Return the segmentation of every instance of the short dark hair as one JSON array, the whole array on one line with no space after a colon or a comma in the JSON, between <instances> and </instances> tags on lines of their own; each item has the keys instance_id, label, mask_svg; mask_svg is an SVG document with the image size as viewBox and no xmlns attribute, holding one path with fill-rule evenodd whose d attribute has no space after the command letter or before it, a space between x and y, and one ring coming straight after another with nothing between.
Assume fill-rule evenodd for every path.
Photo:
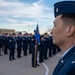
<instances>
[{"instance_id":1,"label":"short dark hair","mask_svg":"<svg viewBox=\"0 0 75 75\"><path fill-rule=\"evenodd\" d=\"M14 33L12 33L12 35L17 35Z\"/></svg>"},{"instance_id":2,"label":"short dark hair","mask_svg":"<svg viewBox=\"0 0 75 75\"><path fill-rule=\"evenodd\" d=\"M75 14L74 13L70 14L72 13L68 14L62 14L61 18L66 24L71 25L69 24L75 25Z\"/></svg>"}]
</instances>

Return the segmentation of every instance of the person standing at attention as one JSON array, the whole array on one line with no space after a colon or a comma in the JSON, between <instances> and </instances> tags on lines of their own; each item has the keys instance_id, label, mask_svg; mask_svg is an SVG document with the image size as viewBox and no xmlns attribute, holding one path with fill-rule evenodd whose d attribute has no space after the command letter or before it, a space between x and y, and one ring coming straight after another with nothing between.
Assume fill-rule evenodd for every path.
<instances>
[{"instance_id":1,"label":"person standing at attention","mask_svg":"<svg viewBox=\"0 0 75 75\"><path fill-rule=\"evenodd\" d=\"M54 4L54 16L55 14L54 26L52 30L52 33L53 43L60 47L61 50L65 52L64 53L62 57L59 61L57 65L54 70L52 75L75 75L75 1L60 1L62 2L58 2Z\"/></svg>"}]
</instances>

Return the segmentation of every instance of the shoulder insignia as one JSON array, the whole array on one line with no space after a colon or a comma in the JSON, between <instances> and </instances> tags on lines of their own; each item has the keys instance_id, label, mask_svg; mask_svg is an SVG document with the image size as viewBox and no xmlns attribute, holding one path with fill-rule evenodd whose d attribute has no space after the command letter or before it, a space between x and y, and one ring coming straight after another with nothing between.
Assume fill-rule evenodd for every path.
<instances>
[{"instance_id":1,"label":"shoulder insignia","mask_svg":"<svg viewBox=\"0 0 75 75\"><path fill-rule=\"evenodd\" d=\"M33 38L32 41L34 40Z\"/></svg>"},{"instance_id":2,"label":"shoulder insignia","mask_svg":"<svg viewBox=\"0 0 75 75\"><path fill-rule=\"evenodd\" d=\"M70 62L73 64L74 62L75 64L75 61Z\"/></svg>"},{"instance_id":3,"label":"shoulder insignia","mask_svg":"<svg viewBox=\"0 0 75 75\"><path fill-rule=\"evenodd\" d=\"M75 55L75 52L72 54Z\"/></svg>"},{"instance_id":4,"label":"shoulder insignia","mask_svg":"<svg viewBox=\"0 0 75 75\"><path fill-rule=\"evenodd\" d=\"M12 40L9 40L10 43Z\"/></svg>"}]
</instances>

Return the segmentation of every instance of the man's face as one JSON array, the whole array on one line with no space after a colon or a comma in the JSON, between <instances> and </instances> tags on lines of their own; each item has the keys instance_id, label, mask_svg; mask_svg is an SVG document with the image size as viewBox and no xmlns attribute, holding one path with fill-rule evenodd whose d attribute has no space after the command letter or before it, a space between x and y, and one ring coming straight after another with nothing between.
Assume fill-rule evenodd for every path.
<instances>
[{"instance_id":1,"label":"man's face","mask_svg":"<svg viewBox=\"0 0 75 75\"><path fill-rule=\"evenodd\" d=\"M23 35L21 34L17 35L21 37Z\"/></svg>"},{"instance_id":2,"label":"man's face","mask_svg":"<svg viewBox=\"0 0 75 75\"><path fill-rule=\"evenodd\" d=\"M66 35L65 31L66 33L66 29L63 24L64 24L62 20L61 19L61 15L59 15L59 17L58 15L54 21L54 26L52 30L53 43L59 46L59 45L63 44L65 40Z\"/></svg>"},{"instance_id":3,"label":"man's face","mask_svg":"<svg viewBox=\"0 0 75 75\"><path fill-rule=\"evenodd\" d=\"M13 35L14 39L16 36L17 35Z\"/></svg>"}]
</instances>

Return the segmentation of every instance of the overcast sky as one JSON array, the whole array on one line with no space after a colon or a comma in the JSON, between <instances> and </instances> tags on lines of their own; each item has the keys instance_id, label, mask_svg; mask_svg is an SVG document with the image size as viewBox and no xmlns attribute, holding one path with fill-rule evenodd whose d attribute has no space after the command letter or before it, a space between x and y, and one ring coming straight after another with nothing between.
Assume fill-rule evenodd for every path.
<instances>
[{"instance_id":1,"label":"overcast sky","mask_svg":"<svg viewBox=\"0 0 75 75\"><path fill-rule=\"evenodd\" d=\"M38 22L40 33L44 33L46 31L50 28L50 29L53 27L54 13L53 7L54 3L55 3L59 1L63 1L61 0L0 0L0 28L5 29L15 29L17 31L26 31L30 33L31 31L33 34L33 30L37 29L36 28L37 22L38 20Z\"/></svg>"}]
</instances>

